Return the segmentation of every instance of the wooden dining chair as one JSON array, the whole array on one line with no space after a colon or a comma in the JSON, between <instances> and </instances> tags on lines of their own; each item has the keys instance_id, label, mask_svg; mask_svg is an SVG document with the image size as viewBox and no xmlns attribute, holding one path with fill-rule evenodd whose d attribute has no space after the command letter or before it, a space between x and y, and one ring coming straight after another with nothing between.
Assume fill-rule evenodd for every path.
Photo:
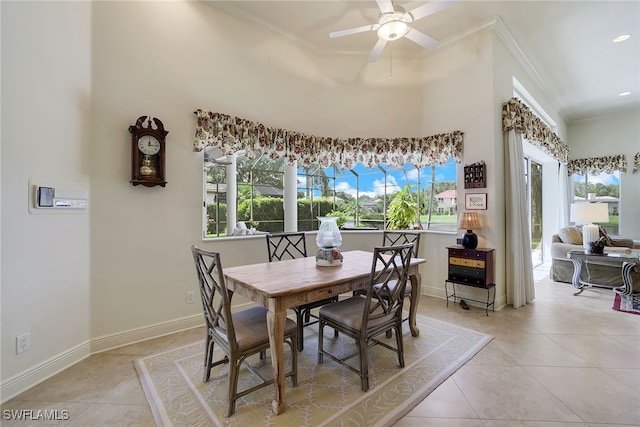
<instances>
[{"instance_id":1,"label":"wooden dining chair","mask_svg":"<svg viewBox=\"0 0 640 427\"><path fill-rule=\"evenodd\" d=\"M416 258L418 257L421 233L414 231L408 231L384 230L383 235L383 246L392 246L408 244L413 244L413 247L411 257ZM412 288L411 281L408 279L405 287L405 297L410 298L410 307L414 306L411 298ZM406 321L410 317L407 317L402 320ZM393 287L393 284L389 285Z\"/></svg>"},{"instance_id":2,"label":"wooden dining chair","mask_svg":"<svg viewBox=\"0 0 640 427\"><path fill-rule=\"evenodd\" d=\"M229 363L228 378L228 402L226 416L230 416L234 413L237 399L275 382L274 378L266 380L256 372L246 359L250 356L258 354L263 358L266 350L270 348L267 321L267 309L259 306L231 313L231 301L233 293L229 291L226 285L219 253L206 251L193 246L191 248L197 273L207 331L206 336L203 382L207 382L210 378L212 368L223 363ZM294 320L286 319L284 339L291 349L291 370L284 375L291 378L293 387L297 387L297 329ZM258 384L238 392L238 384L240 369L243 364L263 381ZM214 345L218 345L225 355L221 360L213 361Z\"/></svg>"},{"instance_id":3,"label":"wooden dining chair","mask_svg":"<svg viewBox=\"0 0 640 427\"><path fill-rule=\"evenodd\" d=\"M306 257L307 253L305 236L305 232L287 232L283 233L272 233L266 235L269 262ZM312 310L330 302L334 302L338 300L338 295L326 299L297 306L292 308L296 315L296 322L298 330L298 341L297 345L298 351L303 351L304 347L304 337L303 328L318 322L317 316L313 314Z\"/></svg>"},{"instance_id":4,"label":"wooden dining chair","mask_svg":"<svg viewBox=\"0 0 640 427\"><path fill-rule=\"evenodd\" d=\"M366 392L369 387L369 364L368 349L377 344L397 353L399 367L404 367L402 324L402 309L413 244L407 244L396 246L375 248L374 252L369 284L364 295L356 295L350 298L320 307L319 314L318 362L322 364L325 355L354 372L358 373L361 379L361 389ZM324 349L323 331L325 326L330 326L336 330L354 339L357 343L358 349L354 352L345 356L334 355ZM375 338L389 331L395 331L396 339L396 347ZM346 361L359 355L359 369L353 366Z\"/></svg>"},{"instance_id":5,"label":"wooden dining chair","mask_svg":"<svg viewBox=\"0 0 640 427\"><path fill-rule=\"evenodd\" d=\"M392 230L384 230L382 246L392 246L408 244L413 244L412 254L411 257L417 258L419 250L420 240L421 233L416 231ZM405 287L405 297L410 298L410 307L413 307L413 303L411 300L412 287L410 279L408 280ZM363 294L363 291L355 291L355 294ZM410 318L407 317L402 320L406 321ZM392 288L393 282L388 285Z\"/></svg>"}]
</instances>

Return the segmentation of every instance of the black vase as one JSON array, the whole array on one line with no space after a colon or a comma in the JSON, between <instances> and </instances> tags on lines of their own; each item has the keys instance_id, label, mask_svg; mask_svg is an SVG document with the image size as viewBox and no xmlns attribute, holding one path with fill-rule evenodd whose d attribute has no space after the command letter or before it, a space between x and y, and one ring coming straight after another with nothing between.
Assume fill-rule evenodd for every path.
<instances>
[{"instance_id":1,"label":"black vase","mask_svg":"<svg viewBox=\"0 0 640 427\"><path fill-rule=\"evenodd\" d=\"M478 239L476 234L471 231L473 230L467 230L467 232L462 236L462 240L461 243L464 248L469 249L474 249L477 247L478 243Z\"/></svg>"},{"instance_id":2,"label":"black vase","mask_svg":"<svg viewBox=\"0 0 640 427\"><path fill-rule=\"evenodd\" d=\"M592 241L590 244L590 252L593 254L603 254L604 250L604 246L594 244Z\"/></svg>"}]
</instances>

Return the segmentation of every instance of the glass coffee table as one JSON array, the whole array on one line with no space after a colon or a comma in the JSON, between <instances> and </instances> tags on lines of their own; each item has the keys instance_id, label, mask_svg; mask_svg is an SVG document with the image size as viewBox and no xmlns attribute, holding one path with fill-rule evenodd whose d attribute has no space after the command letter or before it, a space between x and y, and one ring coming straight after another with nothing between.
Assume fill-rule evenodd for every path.
<instances>
[{"instance_id":1,"label":"glass coffee table","mask_svg":"<svg viewBox=\"0 0 640 427\"><path fill-rule=\"evenodd\" d=\"M600 265L609 265L621 268L621 275L624 286L613 288L614 291L628 298L633 292L633 280L630 272L640 265L639 255L636 253L613 253L595 254L582 251L570 251L567 255L574 265L574 270L572 278L572 283L575 288L580 290L573 295L579 295L586 289L593 286L601 286L596 283L591 283L581 280L583 266L595 261Z\"/></svg>"}]
</instances>

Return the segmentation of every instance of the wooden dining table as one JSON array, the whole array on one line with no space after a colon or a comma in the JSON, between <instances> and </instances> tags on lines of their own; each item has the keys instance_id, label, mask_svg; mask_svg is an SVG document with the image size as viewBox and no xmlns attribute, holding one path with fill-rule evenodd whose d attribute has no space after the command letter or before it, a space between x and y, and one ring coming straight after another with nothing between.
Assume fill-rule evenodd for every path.
<instances>
[{"instance_id":1,"label":"wooden dining table","mask_svg":"<svg viewBox=\"0 0 640 427\"><path fill-rule=\"evenodd\" d=\"M286 410L284 354L284 327L288 308L365 288L369 284L374 252L355 250L343 252L343 264L339 266L316 266L315 256L281 261L254 264L225 268L224 273L228 288L232 291L245 297L268 309L267 319L269 334L271 357L275 382L275 392L272 408L275 414L280 414ZM409 324L412 336L419 336L419 331L416 325L416 312L420 294L421 278L418 266L427 260L412 257L409 270L409 278L411 285L411 303L409 313Z\"/></svg>"}]
</instances>

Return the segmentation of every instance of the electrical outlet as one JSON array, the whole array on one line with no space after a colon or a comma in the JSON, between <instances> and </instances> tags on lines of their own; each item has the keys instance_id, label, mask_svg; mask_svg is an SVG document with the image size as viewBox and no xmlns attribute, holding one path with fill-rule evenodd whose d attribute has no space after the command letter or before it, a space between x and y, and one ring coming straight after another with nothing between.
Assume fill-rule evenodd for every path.
<instances>
[{"instance_id":1,"label":"electrical outlet","mask_svg":"<svg viewBox=\"0 0 640 427\"><path fill-rule=\"evenodd\" d=\"M30 349L30 334L31 333L27 332L16 337L16 354L19 354Z\"/></svg>"},{"instance_id":2,"label":"electrical outlet","mask_svg":"<svg viewBox=\"0 0 640 427\"><path fill-rule=\"evenodd\" d=\"M186 301L189 305L190 304L195 302L195 295L194 291L187 291L186 296Z\"/></svg>"}]
</instances>

